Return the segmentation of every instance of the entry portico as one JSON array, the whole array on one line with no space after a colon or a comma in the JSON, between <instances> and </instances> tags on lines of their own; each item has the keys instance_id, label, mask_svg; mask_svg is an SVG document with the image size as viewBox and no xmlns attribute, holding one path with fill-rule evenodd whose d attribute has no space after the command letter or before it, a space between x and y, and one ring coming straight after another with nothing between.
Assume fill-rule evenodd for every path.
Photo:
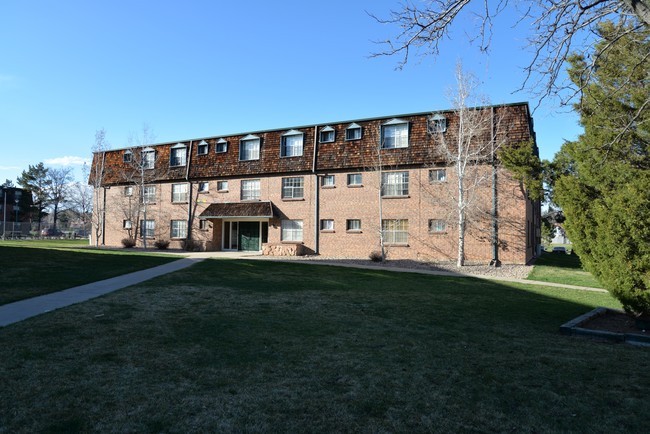
<instances>
[{"instance_id":1,"label":"entry portico","mask_svg":"<svg viewBox=\"0 0 650 434\"><path fill-rule=\"evenodd\" d=\"M212 244L217 250L228 251L261 251L263 243L268 242L268 236L269 220L273 218L273 204L269 201L261 201L259 202L236 202L212 203L200 215L200 220L208 220L212 222L213 228Z\"/></svg>"}]
</instances>

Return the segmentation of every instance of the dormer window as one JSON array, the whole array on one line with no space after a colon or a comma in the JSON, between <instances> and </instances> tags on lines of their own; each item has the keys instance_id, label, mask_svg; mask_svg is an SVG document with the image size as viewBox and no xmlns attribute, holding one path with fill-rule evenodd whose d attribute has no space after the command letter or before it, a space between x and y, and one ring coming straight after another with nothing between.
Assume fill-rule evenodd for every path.
<instances>
[{"instance_id":1,"label":"dormer window","mask_svg":"<svg viewBox=\"0 0 650 434\"><path fill-rule=\"evenodd\" d=\"M183 143L179 143L171 148L170 159L170 166L174 167L175 166L186 166L186 153L187 149L186 145L182 144Z\"/></svg>"},{"instance_id":2,"label":"dormer window","mask_svg":"<svg viewBox=\"0 0 650 434\"><path fill-rule=\"evenodd\" d=\"M249 134L240 140L239 161L259 160L260 156L260 138L257 136Z\"/></svg>"},{"instance_id":3,"label":"dormer window","mask_svg":"<svg viewBox=\"0 0 650 434\"><path fill-rule=\"evenodd\" d=\"M200 155L204 155L208 154L209 144L204 140L202 140L197 146L197 154Z\"/></svg>"},{"instance_id":4,"label":"dormer window","mask_svg":"<svg viewBox=\"0 0 650 434\"><path fill-rule=\"evenodd\" d=\"M319 136L319 142L322 143L331 143L335 141L335 129L329 126L325 127L321 128Z\"/></svg>"},{"instance_id":5,"label":"dormer window","mask_svg":"<svg viewBox=\"0 0 650 434\"><path fill-rule=\"evenodd\" d=\"M349 141L354 140L360 140L362 137L362 127L356 123L352 123L346 128L345 139L345 140Z\"/></svg>"},{"instance_id":6,"label":"dormer window","mask_svg":"<svg viewBox=\"0 0 650 434\"><path fill-rule=\"evenodd\" d=\"M126 163L131 163L133 160L133 154L131 150L126 150L123 155L123 162Z\"/></svg>"},{"instance_id":7,"label":"dormer window","mask_svg":"<svg viewBox=\"0 0 650 434\"><path fill-rule=\"evenodd\" d=\"M303 156L303 138L304 134L302 132L295 130L291 130L286 133L282 135L281 144L281 157L286 157Z\"/></svg>"},{"instance_id":8,"label":"dormer window","mask_svg":"<svg viewBox=\"0 0 650 434\"><path fill-rule=\"evenodd\" d=\"M144 169L154 169L155 165L155 150L152 148L148 147L142 150L142 154L141 163Z\"/></svg>"},{"instance_id":9,"label":"dormer window","mask_svg":"<svg viewBox=\"0 0 650 434\"><path fill-rule=\"evenodd\" d=\"M409 123L400 119L393 119L381 125L381 147L386 149L403 148L408 147L409 133Z\"/></svg>"},{"instance_id":10,"label":"dormer window","mask_svg":"<svg viewBox=\"0 0 650 434\"><path fill-rule=\"evenodd\" d=\"M437 113L428 119L428 132L431 134L444 133L447 129L447 120L445 116L441 114Z\"/></svg>"},{"instance_id":11,"label":"dormer window","mask_svg":"<svg viewBox=\"0 0 650 434\"><path fill-rule=\"evenodd\" d=\"M218 140L216 144L216 153L223 153L227 152L227 148L228 142L224 139L222 138Z\"/></svg>"}]
</instances>

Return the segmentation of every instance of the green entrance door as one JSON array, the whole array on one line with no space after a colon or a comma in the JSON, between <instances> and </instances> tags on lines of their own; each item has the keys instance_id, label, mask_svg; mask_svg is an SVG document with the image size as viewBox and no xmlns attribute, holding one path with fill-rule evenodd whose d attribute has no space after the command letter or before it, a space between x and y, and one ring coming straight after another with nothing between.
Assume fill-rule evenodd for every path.
<instances>
[{"instance_id":1,"label":"green entrance door","mask_svg":"<svg viewBox=\"0 0 650 434\"><path fill-rule=\"evenodd\" d=\"M260 222L239 222L239 250L244 251L260 251Z\"/></svg>"}]
</instances>

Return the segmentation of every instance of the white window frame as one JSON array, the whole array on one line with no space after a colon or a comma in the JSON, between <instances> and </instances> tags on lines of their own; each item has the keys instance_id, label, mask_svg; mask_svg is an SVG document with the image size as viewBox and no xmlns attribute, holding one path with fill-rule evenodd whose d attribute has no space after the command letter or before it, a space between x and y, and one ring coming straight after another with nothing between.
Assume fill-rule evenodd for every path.
<instances>
[{"instance_id":1,"label":"white window frame","mask_svg":"<svg viewBox=\"0 0 650 434\"><path fill-rule=\"evenodd\" d=\"M409 144L409 122L399 119L393 119L381 125L381 147L384 149L389 149L406 148Z\"/></svg>"},{"instance_id":2,"label":"white window frame","mask_svg":"<svg viewBox=\"0 0 650 434\"><path fill-rule=\"evenodd\" d=\"M143 192L142 203L144 203L151 204L156 202L156 186L154 185L147 185L143 187Z\"/></svg>"},{"instance_id":3,"label":"white window frame","mask_svg":"<svg viewBox=\"0 0 650 434\"><path fill-rule=\"evenodd\" d=\"M383 172L382 174L381 197L406 197L409 193L409 171L400 171L398 172Z\"/></svg>"},{"instance_id":4,"label":"white window frame","mask_svg":"<svg viewBox=\"0 0 650 434\"><path fill-rule=\"evenodd\" d=\"M203 230L204 231L209 230L209 221L206 219L200 219L199 222L199 230Z\"/></svg>"},{"instance_id":5,"label":"white window frame","mask_svg":"<svg viewBox=\"0 0 650 434\"><path fill-rule=\"evenodd\" d=\"M336 138L336 133L335 129L330 126L322 127L319 133L319 143L331 143L335 142Z\"/></svg>"},{"instance_id":6,"label":"white window frame","mask_svg":"<svg viewBox=\"0 0 650 434\"><path fill-rule=\"evenodd\" d=\"M187 203L189 200L189 185L186 183L175 183L177 184L172 184L171 189L171 194L172 200L171 198L172 203Z\"/></svg>"},{"instance_id":7,"label":"white window frame","mask_svg":"<svg viewBox=\"0 0 650 434\"><path fill-rule=\"evenodd\" d=\"M261 141L260 137L252 135L248 135L240 140L239 159L241 161L252 161L260 159Z\"/></svg>"},{"instance_id":8,"label":"white window frame","mask_svg":"<svg viewBox=\"0 0 650 434\"><path fill-rule=\"evenodd\" d=\"M323 175L321 179L321 186L326 188L330 188L335 187L335 175Z\"/></svg>"},{"instance_id":9,"label":"white window frame","mask_svg":"<svg viewBox=\"0 0 650 434\"><path fill-rule=\"evenodd\" d=\"M171 147L170 154L170 167L182 167L186 165L187 161L187 146L181 143L179 143Z\"/></svg>"},{"instance_id":10,"label":"white window frame","mask_svg":"<svg viewBox=\"0 0 650 434\"><path fill-rule=\"evenodd\" d=\"M348 141L361 140L363 136L363 130L361 126L355 123L352 123L346 128L345 133L345 140ZM358 130L358 134L356 133Z\"/></svg>"},{"instance_id":11,"label":"white window frame","mask_svg":"<svg viewBox=\"0 0 650 434\"><path fill-rule=\"evenodd\" d=\"M202 181L198 183L198 192L201 193L208 193L209 191L209 181Z\"/></svg>"},{"instance_id":12,"label":"white window frame","mask_svg":"<svg viewBox=\"0 0 650 434\"><path fill-rule=\"evenodd\" d=\"M170 225L170 237L174 239L183 239L187 238L187 220L171 220Z\"/></svg>"},{"instance_id":13,"label":"white window frame","mask_svg":"<svg viewBox=\"0 0 650 434\"><path fill-rule=\"evenodd\" d=\"M429 183L437 183L446 182L447 180L446 173L446 169L442 168L444 169L433 169L429 170Z\"/></svg>"},{"instance_id":14,"label":"white window frame","mask_svg":"<svg viewBox=\"0 0 650 434\"><path fill-rule=\"evenodd\" d=\"M408 244L408 219L384 219L382 222L382 231L385 244L400 245L404 245Z\"/></svg>"},{"instance_id":15,"label":"white window frame","mask_svg":"<svg viewBox=\"0 0 650 434\"><path fill-rule=\"evenodd\" d=\"M302 132L295 130L290 130L282 135L281 140L281 149L280 156L284 158L289 157L303 156L304 136Z\"/></svg>"},{"instance_id":16,"label":"white window frame","mask_svg":"<svg viewBox=\"0 0 650 434\"><path fill-rule=\"evenodd\" d=\"M223 153L227 152L227 148L228 144L227 140L226 140L222 138L216 142L215 151L217 153Z\"/></svg>"},{"instance_id":17,"label":"white window frame","mask_svg":"<svg viewBox=\"0 0 650 434\"><path fill-rule=\"evenodd\" d=\"M427 120L427 129L430 134L437 134L446 132L447 128L447 119L443 114L437 113Z\"/></svg>"},{"instance_id":18,"label":"white window frame","mask_svg":"<svg viewBox=\"0 0 650 434\"><path fill-rule=\"evenodd\" d=\"M334 230L334 220L332 219L321 219L320 224L320 230L323 231L333 232Z\"/></svg>"},{"instance_id":19,"label":"white window frame","mask_svg":"<svg viewBox=\"0 0 650 434\"><path fill-rule=\"evenodd\" d=\"M229 191L228 186L228 182L227 180L223 180L221 181L217 181L217 191L220 192L225 192Z\"/></svg>"},{"instance_id":20,"label":"white window frame","mask_svg":"<svg viewBox=\"0 0 650 434\"><path fill-rule=\"evenodd\" d=\"M303 220L281 220L281 242L303 242Z\"/></svg>"},{"instance_id":21,"label":"white window frame","mask_svg":"<svg viewBox=\"0 0 650 434\"><path fill-rule=\"evenodd\" d=\"M123 222L123 229L128 230L132 229L132 221L129 219L124 219Z\"/></svg>"},{"instance_id":22,"label":"white window frame","mask_svg":"<svg viewBox=\"0 0 650 434\"><path fill-rule=\"evenodd\" d=\"M248 180L241 180L241 190L240 197L242 201L248 201L259 200L261 196L261 184L260 179L252 179Z\"/></svg>"},{"instance_id":23,"label":"white window frame","mask_svg":"<svg viewBox=\"0 0 650 434\"><path fill-rule=\"evenodd\" d=\"M149 220L141 220L140 235L144 238L154 238L155 236L155 220L151 219L147 219Z\"/></svg>"},{"instance_id":24,"label":"white window frame","mask_svg":"<svg viewBox=\"0 0 650 434\"><path fill-rule=\"evenodd\" d=\"M428 224L428 229L429 233L445 233L447 230L447 224L445 220L441 219L429 219Z\"/></svg>"},{"instance_id":25,"label":"white window frame","mask_svg":"<svg viewBox=\"0 0 650 434\"><path fill-rule=\"evenodd\" d=\"M281 195L282 199L304 199L304 177L288 177L286 178L282 178L282 188Z\"/></svg>"},{"instance_id":26,"label":"white window frame","mask_svg":"<svg viewBox=\"0 0 650 434\"><path fill-rule=\"evenodd\" d=\"M141 161L142 167L145 169L154 169L155 167L156 153L154 149L152 148L146 148L142 150Z\"/></svg>"},{"instance_id":27,"label":"white window frame","mask_svg":"<svg viewBox=\"0 0 650 434\"><path fill-rule=\"evenodd\" d=\"M353 173L347 175L347 185L350 186L362 186L362 174L360 173ZM351 181L356 181L357 177L358 177L359 182L353 182Z\"/></svg>"},{"instance_id":28,"label":"white window frame","mask_svg":"<svg viewBox=\"0 0 650 434\"><path fill-rule=\"evenodd\" d=\"M347 219L346 222L346 231L349 232L360 232L361 230L361 220L359 219Z\"/></svg>"},{"instance_id":29,"label":"white window frame","mask_svg":"<svg viewBox=\"0 0 650 434\"><path fill-rule=\"evenodd\" d=\"M202 140L197 146L197 155L207 155L209 152L209 144L204 140Z\"/></svg>"},{"instance_id":30,"label":"white window frame","mask_svg":"<svg viewBox=\"0 0 650 434\"><path fill-rule=\"evenodd\" d=\"M133 152L130 150L126 150L123 155L123 162L126 163L131 163L133 160Z\"/></svg>"},{"instance_id":31,"label":"white window frame","mask_svg":"<svg viewBox=\"0 0 650 434\"><path fill-rule=\"evenodd\" d=\"M129 197L133 195L133 186L125 186L123 191L123 195L126 197Z\"/></svg>"}]
</instances>

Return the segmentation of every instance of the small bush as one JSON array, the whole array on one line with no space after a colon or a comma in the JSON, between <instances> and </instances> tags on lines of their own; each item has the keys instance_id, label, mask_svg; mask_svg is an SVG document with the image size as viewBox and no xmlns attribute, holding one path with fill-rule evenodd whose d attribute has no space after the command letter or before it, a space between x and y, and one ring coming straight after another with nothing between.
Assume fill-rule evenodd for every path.
<instances>
[{"instance_id":1,"label":"small bush","mask_svg":"<svg viewBox=\"0 0 650 434\"><path fill-rule=\"evenodd\" d=\"M132 248L136 245L136 241L132 238L123 238L121 241L122 244L124 248Z\"/></svg>"},{"instance_id":2,"label":"small bush","mask_svg":"<svg viewBox=\"0 0 650 434\"><path fill-rule=\"evenodd\" d=\"M184 250L194 252L201 251L202 247L201 243L191 239L186 239L182 241L181 245Z\"/></svg>"},{"instance_id":3,"label":"small bush","mask_svg":"<svg viewBox=\"0 0 650 434\"><path fill-rule=\"evenodd\" d=\"M382 262L383 260L382 255L380 251L374 251L370 253L369 258L371 261L376 262Z\"/></svg>"},{"instance_id":4,"label":"small bush","mask_svg":"<svg viewBox=\"0 0 650 434\"><path fill-rule=\"evenodd\" d=\"M159 239L161 240L155 240L154 245L155 247L160 250L165 250L169 247L170 241L168 240Z\"/></svg>"}]
</instances>

